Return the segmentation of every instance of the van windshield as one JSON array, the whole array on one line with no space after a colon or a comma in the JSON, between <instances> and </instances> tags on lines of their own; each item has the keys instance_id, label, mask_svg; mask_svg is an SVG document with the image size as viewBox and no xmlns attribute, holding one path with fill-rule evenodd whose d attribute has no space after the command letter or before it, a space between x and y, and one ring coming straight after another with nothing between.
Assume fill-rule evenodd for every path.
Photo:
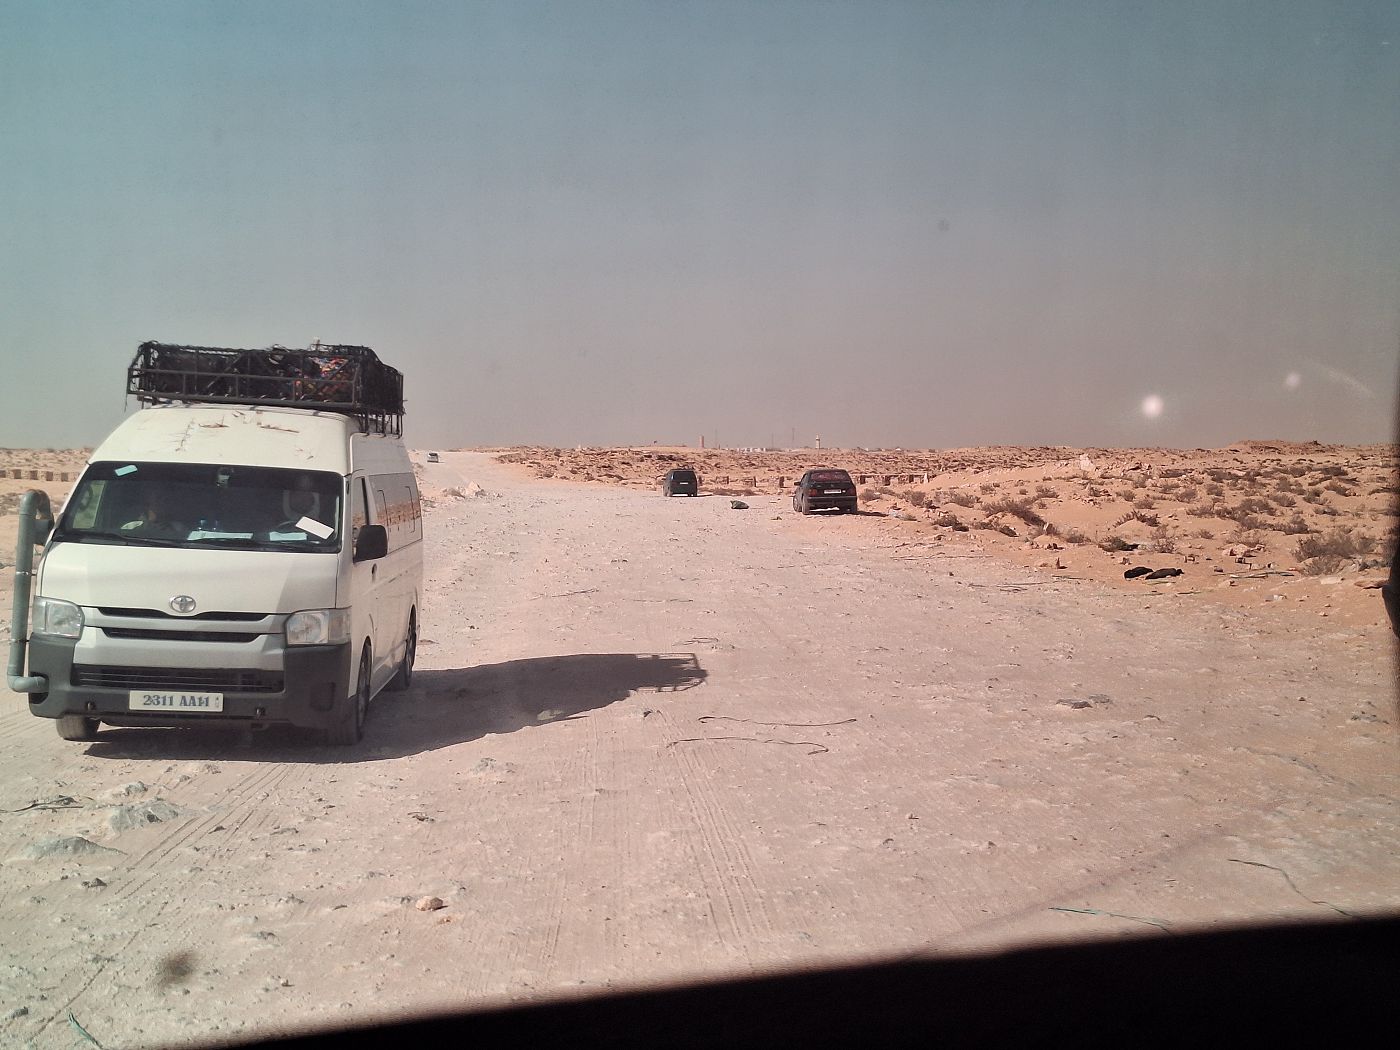
<instances>
[{"instance_id":1,"label":"van windshield","mask_svg":"<svg viewBox=\"0 0 1400 1050\"><path fill-rule=\"evenodd\" d=\"M89 466L66 505L53 540L147 546L203 547L333 553L340 549L343 479L335 473L222 464L185 464L100 461Z\"/></svg>"}]
</instances>

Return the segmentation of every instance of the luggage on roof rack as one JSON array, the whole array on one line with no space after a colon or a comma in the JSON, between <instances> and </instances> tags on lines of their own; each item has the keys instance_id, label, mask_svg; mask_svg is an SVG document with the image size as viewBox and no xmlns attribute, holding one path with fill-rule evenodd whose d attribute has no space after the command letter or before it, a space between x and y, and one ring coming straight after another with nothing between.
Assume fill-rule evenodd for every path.
<instances>
[{"instance_id":1,"label":"luggage on roof rack","mask_svg":"<svg viewBox=\"0 0 1400 1050\"><path fill-rule=\"evenodd\" d=\"M313 409L345 414L356 418L364 429L389 434L401 434L403 410L402 373L382 362L369 347L314 343L306 349L291 349L275 346L260 350L202 347L148 341L140 345L128 371L127 393L145 404L174 401Z\"/></svg>"}]
</instances>

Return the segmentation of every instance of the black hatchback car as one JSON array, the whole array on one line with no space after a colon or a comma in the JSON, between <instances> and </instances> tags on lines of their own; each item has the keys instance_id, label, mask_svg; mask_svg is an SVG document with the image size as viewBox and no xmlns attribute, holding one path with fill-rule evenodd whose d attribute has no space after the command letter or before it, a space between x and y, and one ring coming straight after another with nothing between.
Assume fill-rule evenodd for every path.
<instances>
[{"instance_id":1,"label":"black hatchback car","mask_svg":"<svg viewBox=\"0 0 1400 1050\"><path fill-rule=\"evenodd\" d=\"M677 468L669 471L664 477L661 483L662 494L669 497L679 495L697 496L699 484L696 472L689 468Z\"/></svg>"},{"instance_id":2,"label":"black hatchback car","mask_svg":"<svg viewBox=\"0 0 1400 1050\"><path fill-rule=\"evenodd\" d=\"M839 512L855 512L857 508L856 488L848 472L842 469L821 468L809 470L798 480L793 496L793 509L802 515L816 510L833 509Z\"/></svg>"}]
</instances>

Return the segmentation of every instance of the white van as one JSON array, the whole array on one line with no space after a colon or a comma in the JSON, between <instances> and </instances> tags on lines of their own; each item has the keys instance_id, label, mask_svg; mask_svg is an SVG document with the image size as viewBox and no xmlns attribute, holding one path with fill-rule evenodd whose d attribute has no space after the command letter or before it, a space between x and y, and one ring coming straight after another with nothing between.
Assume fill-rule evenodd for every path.
<instances>
[{"instance_id":1,"label":"white van","mask_svg":"<svg viewBox=\"0 0 1400 1050\"><path fill-rule=\"evenodd\" d=\"M221 722L254 726L284 724L320 728L332 744L359 741L368 704L384 688L407 688L414 669L422 588L422 513L411 463L395 426L376 429L362 416L296 404L237 404L255 399L236 392L217 395L224 403L155 403L130 416L96 449L48 538L35 577L27 682L43 681L28 697L33 714L56 719L60 737L91 740L101 724L135 726Z\"/></svg>"}]
</instances>

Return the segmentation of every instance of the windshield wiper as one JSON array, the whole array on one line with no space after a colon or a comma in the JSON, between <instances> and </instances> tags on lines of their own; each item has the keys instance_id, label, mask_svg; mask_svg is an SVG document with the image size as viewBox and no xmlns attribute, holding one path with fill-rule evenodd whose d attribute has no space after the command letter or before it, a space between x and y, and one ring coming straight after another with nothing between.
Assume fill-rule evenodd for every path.
<instances>
[{"instance_id":1,"label":"windshield wiper","mask_svg":"<svg viewBox=\"0 0 1400 1050\"><path fill-rule=\"evenodd\" d=\"M285 545L267 541L259 540L249 537L215 536L202 536L188 541L191 545L204 546L212 546L262 550L283 549Z\"/></svg>"},{"instance_id":2,"label":"windshield wiper","mask_svg":"<svg viewBox=\"0 0 1400 1050\"><path fill-rule=\"evenodd\" d=\"M179 546L181 541L169 538L145 536L133 533L106 531L62 531L54 537L56 541L89 542L114 542L124 545Z\"/></svg>"}]
</instances>

